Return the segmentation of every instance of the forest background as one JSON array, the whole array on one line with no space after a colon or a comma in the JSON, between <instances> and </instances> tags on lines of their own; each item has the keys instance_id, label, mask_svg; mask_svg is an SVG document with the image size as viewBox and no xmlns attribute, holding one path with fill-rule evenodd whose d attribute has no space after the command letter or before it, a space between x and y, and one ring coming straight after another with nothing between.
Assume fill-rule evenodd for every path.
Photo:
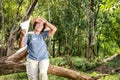
<instances>
[{"instance_id":1,"label":"forest background","mask_svg":"<svg viewBox=\"0 0 120 80\"><path fill-rule=\"evenodd\" d=\"M97 67L97 62L116 54L119 54L120 50L120 1L118 0L38 0L37 4L36 4L34 9L30 16L31 19L37 16L46 18L48 21L55 25L58 29L55 35L47 41L48 46L48 50L49 50L52 62L51 62L53 65L62 66L73 69L81 71L88 71L86 64L88 65L87 61L88 59L89 65L89 69L92 69ZM12 34L23 20L29 8L32 4L34 0L0 0L0 52L0 57L2 57L7 56L12 54L17 50L19 49L18 45L19 43L20 33L11 40L11 34ZM115 60L116 67L114 68L120 67L119 61L120 61L118 57L117 62ZM33 30L32 26L31 25L29 31ZM61 59L61 57L63 61L59 62Z\"/></svg>"}]
</instances>

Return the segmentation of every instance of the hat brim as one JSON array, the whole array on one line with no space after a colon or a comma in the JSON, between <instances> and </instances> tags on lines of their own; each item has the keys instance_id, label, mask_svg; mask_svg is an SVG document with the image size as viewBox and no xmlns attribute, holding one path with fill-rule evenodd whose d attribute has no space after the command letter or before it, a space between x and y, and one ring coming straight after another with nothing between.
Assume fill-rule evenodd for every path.
<instances>
[{"instance_id":1,"label":"hat brim","mask_svg":"<svg viewBox=\"0 0 120 80\"><path fill-rule=\"evenodd\" d=\"M33 26L35 22L38 22L35 20L39 18L37 17L32 19L31 20L30 22L32 26ZM49 30L50 30L48 26L46 24L45 27L44 31Z\"/></svg>"},{"instance_id":2,"label":"hat brim","mask_svg":"<svg viewBox=\"0 0 120 80\"><path fill-rule=\"evenodd\" d=\"M31 19L30 24L31 22L32 27L36 21L37 18L32 18L34 19Z\"/></svg>"}]
</instances>

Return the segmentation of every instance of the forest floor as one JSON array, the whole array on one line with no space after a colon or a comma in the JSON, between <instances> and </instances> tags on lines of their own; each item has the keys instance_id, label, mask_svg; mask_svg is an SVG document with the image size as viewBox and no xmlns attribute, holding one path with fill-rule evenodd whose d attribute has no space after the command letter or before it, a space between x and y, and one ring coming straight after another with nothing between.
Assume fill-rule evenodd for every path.
<instances>
[{"instance_id":1,"label":"forest floor","mask_svg":"<svg viewBox=\"0 0 120 80\"><path fill-rule=\"evenodd\" d=\"M93 75L94 76L98 75L97 76L99 75L104 77L102 77L98 80L120 80L120 56L119 56L114 59L103 64L97 66L93 69L90 70L91 73L92 71ZM90 71L88 71L88 72L89 72Z\"/></svg>"},{"instance_id":2,"label":"forest floor","mask_svg":"<svg viewBox=\"0 0 120 80\"><path fill-rule=\"evenodd\" d=\"M51 64L54 65L63 67L76 70L83 73L84 74L88 75L89 76L96 77L96 76L98 77L99 75L99 80L120 80L120 56L119 56L112 60L100 65L101 64L97 64L98 61L88 62L86 59L77 57L64 56L66 57L61 57L51 58L50 61ZM0 80L27 80L27 77L26 72L21 72L23 73L15 73L7 75L0 76ZM69 80L69 79L53 75L49 74L49 80Z\"/></svg>"},{"instance_id":3,"label":"forest floor","mask_svg":"<svg viewBox=\"0 0 120 80\"><path fill-rule=\"evenodd\" d=\"M120 73L120 56L119 56L114 59L103 64L98 67L97 66L94 70L100 73L107 74L109 74Z\"/></svg>"}]
</instances>

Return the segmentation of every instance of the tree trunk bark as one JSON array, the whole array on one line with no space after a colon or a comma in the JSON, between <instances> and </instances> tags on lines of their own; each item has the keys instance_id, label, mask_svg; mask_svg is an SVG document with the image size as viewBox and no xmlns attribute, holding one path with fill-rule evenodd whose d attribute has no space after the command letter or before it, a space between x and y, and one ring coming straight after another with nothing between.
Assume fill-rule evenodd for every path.
<instances>
[{"instance_id":1,"label":"tree trunk bark","mask_svg":"<svg viewBox=\"0 0 120 80\"><path fill-rule=\"evenodd\" d=\"M79 25L77 32L78 30L78 34L77 47L77 57L78 55L80 58L81 55L80 45L81 47L80 39L80 35L79 37L80 33L80 27Z\"/></svg>"},{"instance_id":2,"label":"tree trunk bark","mask_svg":"<svg viewBox=\"0 0 120 80\"><path fill-rule=\"evenodd\" d=\"M10 56L6 57L0 59L0 75L7 74L15 72L25 71L25 64L23 63L18 62L23 59L27 55L26 51L27 49L27 45L26 47L19 49L17 52ZM55 75L64 77L69 78L75 80L96 80L92 78L91 78L79 73L79 72L72 70L56 66L50 65L48 71L49 74L54 74Z\"/></svg>"},{"instance_id":3,"label":"tree trunk bark","mask_svg":"<svg viewBox=\"0 0 120 80\"><path fill-rule=\"evenodd\" d=\"M1 56L5 56L4 49L4 39L5 41L4 37L5 39L4 34L4 15L3 4L1 3L4 3L0 0L1 12L1 17L2 15L1 19L2 17L1 22L3 24L0 25L2 28L1 33L2 31L2 36L1 45L1 49L0 53L3 53L1 54L0 54Z\"/></svg>"},{"instance_id":4,"label":"tree trunk bark","mask_svg":"<svg viewBox=\"0 0 120 80\"><path fill-rule=\"evenodd\" d=\"M81 17L81 9L80 11L81 7L81 2L80 2L77 10L78 14L78 21L79 19L78 23L78 27L77 31L79 32L77 32L78 34L77 38L78 37L77 43L78 41L77 48L78 46L77 54L80 58L81 54L81 41L80 43L81 39L80 41L81 28L80 30L81 24L80 25Z\"/></svg>"},{"instance_id":5,"label":"tree trunk bark","mask_svg":"<svg viewBox=\"0 0 120 80\"><path fill-rule=\"evenodd\" d=\"M11 55L13 50L14 50L14 43L16 39L16 37L20 32L21 29L19 25L14 31L13 29L10 33L10 36L8 40L7 47L7 56ZM38 1L39 0L34 0L32 4L23 18L23 21L27 20L32 12L33 12L34 8Z\"/></svg>"},{"instance_id":6,"label":"tree trunk bark","mask_svg":"<svg viewBox=\"0 0 120 80\"><path fill-rule=\"evenodd\" d=\"M92 54L94 50L94 0L90 0L89 6L88 9L88 23L89 31L88 29L89 33L89 50L88 48L89 51L87 57L90 58L92 57Z\"/></svg>"},{"instance_id":7,"label":"tree trunk bark","mask_svg":"<svg viewBox=\"0 0 120 80\"><path fill-rule=\"evenodd\" d=\"M89 35L88 30L89 32L89 26L88 29L86 31L85 44L85 58L89 57L88 56L89 50Z\"/></svg>"},{"instance_id":8,"label":"tree trunk bark","mask_svg":"<svg viewBox=\"0 0 120 80\"><path fill-rule=\"evenodd\" d=\"M53 55L53 59L55 56L55 40L53 40L53 53L52 51Z\"/></svg>"},{"instance_id":9,"label":"tree trunk bark","mask_svg":"<svg viewBox=\"0 0 120 80\"><path fill-rule=\"evenodd\" d=\"M58 52L59 56L61 56L61 42L59 38L58 42L59 40Z\"/></svg>"},{"instance_id":10,"label":"tree trunk bark","mask_svg":"<svg viewBox=\"0 0 120 80\"><path fill-rule=\"evenodd\" d=\"M97 41L96 47L97 46L96 50L97 48L96 53L97 57L99 55L100 45L100 41L98 33L96 37L97 38L96 42Z\"/></svg>"}]
</instances>

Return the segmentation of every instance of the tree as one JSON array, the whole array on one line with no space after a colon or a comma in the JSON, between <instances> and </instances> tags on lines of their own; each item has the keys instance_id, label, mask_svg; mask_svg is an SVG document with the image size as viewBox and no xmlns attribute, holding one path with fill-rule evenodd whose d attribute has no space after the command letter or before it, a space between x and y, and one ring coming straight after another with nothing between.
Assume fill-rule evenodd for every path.
<instances>
[{"instance_id":1,"label":"tree","mask_svg":"<svg viewBox=\"0 0 120 80\"><path fill-rule=\"evenodd\" d=\"M8 41L8 42L7 46L8 44L7 49L7 55L13 54L12 53L12 52L14 49L14 43L16 39L16 37L19 33L20 34L21 29L19 25L16 29L11 31L10 34ZM37 3L38 0L34 0L31 6L29 7L27 12L23 19L23 21L27 20L32 12L33 12L34 8Z\"/></svg>"},{"instance_id":2,"label":"tree","mask_svg":"<svg viewBox=\"0 0 120 80\"><path fill-rule=\"evenodd\" d=\"M2 1L0 0L1 11L1 15L2 17L1 21L2 25L1 23L2 29L1 28L2 32L2 40L0 42L2 44L1 47L1 53L4 53L1 55L5 55L4 52L4 36L5 38L4 33L4 29L5 31L4 26L4 13ZM2 48L3 48L3 49L2 50Z\"/></svg>"},{"instance_id":3,"label":"tree","mask_svg":"<svg viewBox=\"0 0 120 80\"><path fill-rule=\"evenodd\" d=\"M92 54L94 50L94 44L95 46L94 39L94 0L90 0L90 3L88 3L88 35L87 33L88 37L88 41L86 41L87 43L87 47L85 47L89 49L85 50L89 52L86 53L88 58L91 58Z\"/></svg>"}]
</instances>

